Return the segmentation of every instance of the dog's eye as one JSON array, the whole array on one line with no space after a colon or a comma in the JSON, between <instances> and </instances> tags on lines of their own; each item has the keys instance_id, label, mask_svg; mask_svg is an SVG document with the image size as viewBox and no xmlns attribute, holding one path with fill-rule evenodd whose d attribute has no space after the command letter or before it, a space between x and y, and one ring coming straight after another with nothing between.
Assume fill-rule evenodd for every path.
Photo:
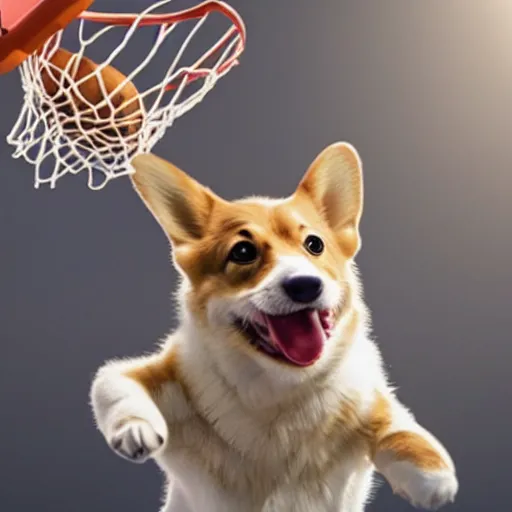
<instances>
[{"instance_id":1,"label":"dog's eye","mask_svg":"<svg viewBox=\"0 0 512 512\"><path fill-rule=\"evenodd\" d=\"M252 243L248 241L241 241L234 245L229 254L228 259L230 261L240 265L253 263L257 259L258 253L256 246Z\"/></svg>"},{"instance_id":2,"label":"dog's eye","mask_svg":"<svg viewBox=\"0 0 512 512\"><path fill-rule=\"evenodd\" d=\"M324 243L321 238L315 235L309 235L306 239L304 243L304 247L313 255L320 255L324 250Z\"/></svg>"}]
</instances>

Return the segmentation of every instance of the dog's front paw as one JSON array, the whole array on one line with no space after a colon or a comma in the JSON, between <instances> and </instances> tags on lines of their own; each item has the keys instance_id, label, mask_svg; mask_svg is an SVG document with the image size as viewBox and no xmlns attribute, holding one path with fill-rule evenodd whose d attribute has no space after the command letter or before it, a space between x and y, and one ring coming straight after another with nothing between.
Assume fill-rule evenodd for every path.
<instances>
[{"instance_id":1,"label":"dog's front paw","mask_svg":"<svg viewBox=\"0 0 512 512\"><path fill-rule=\"evenodd\" d=\"M137 463L143 463L164 445L164 438L159 434L155 430L148 422L142 419L134 418L122 423L114 432L109 443L112 449L120 456L130 461Z\"/></svg>"},{"instance_id":2,"label":"dog's front paw","mask_svg":"<svg viewBox=\"0 0 512 512\"><path fill-rule=\"evenodd\" d=\"M458 482L455 473L451 469L430 470L422 469L409 462L403 461L397 461L388 465L385 472L385 476L392 488L394 492L410 502L413 506L427 510L434 511L445 505L454 501L458 490Z\"/></svg>"}]
</instances>

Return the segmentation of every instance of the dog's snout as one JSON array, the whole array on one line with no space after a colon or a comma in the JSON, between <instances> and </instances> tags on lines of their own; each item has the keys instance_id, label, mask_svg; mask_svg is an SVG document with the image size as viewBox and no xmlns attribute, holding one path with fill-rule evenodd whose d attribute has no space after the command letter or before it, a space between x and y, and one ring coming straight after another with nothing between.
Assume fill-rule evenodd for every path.
<instances>
[{"instance_id":1,"label":"dog's snout","mask_svg":"<svg viewBox=\"0 0 512 512\"><path fill-rule=\"evenodd\" d=\"M296 276L285 279L282 283L283 288L289 298L295 302L304 303L308 303L312 302L318 298L322 292L323 288L323 284L320 278L313 276Z\"/></svg>"}]
</instances>

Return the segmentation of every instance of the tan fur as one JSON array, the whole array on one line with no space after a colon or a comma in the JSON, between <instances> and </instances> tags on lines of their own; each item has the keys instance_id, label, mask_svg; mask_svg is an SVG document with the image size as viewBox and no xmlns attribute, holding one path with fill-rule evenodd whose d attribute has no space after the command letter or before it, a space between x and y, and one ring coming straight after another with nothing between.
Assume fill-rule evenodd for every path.
<instances>
[{"instance_id":1,"label":"tan fur","mask_svg":"<svg viewBox=\"0 0 512 512\"><path fill-rule=\"evenodd\" d=\"M368 429L365 433L369 442L372 458L379 447L379 442L382 436L385 436L392 422L390 407L388 401L381 393L377 393L373 408L368 423Z\"/></svg>"},{"instance_id":2,"label":"tan fur","mask_svg":"<svg viewBox=\"0 0 512 512\"><path fill-rule=\"evenodd\" d=\"M415 433L407 432L397 432L381 439L376 447L381 451L387 451L392 452L396 460L409 462L420 468L427 470L439 470L448 469L448 465L430 443L421 436Z\"/></svg>"},{"instance_id":3,"label":"tan fur","mask_svg":"<svg viewBox=\"0 0 512 512\"><path fill-rule=\"evenodd\" d=\"M126 377L130 378L138 382L155 400L161 392L163 386L169 382L176 382L179 378L176 356L175 352L171 350L161 355L163 356L150 364L142 365L132 368L125 373Z\"/></svg>"}]
</instances>

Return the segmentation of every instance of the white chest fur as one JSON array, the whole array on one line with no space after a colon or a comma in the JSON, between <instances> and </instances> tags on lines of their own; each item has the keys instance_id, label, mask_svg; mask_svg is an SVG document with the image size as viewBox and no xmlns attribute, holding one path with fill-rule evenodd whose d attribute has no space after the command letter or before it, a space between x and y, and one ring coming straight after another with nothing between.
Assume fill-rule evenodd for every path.
<instances>
[{"instance_id":1,"label":"white chest fur","mask_svg":"<svg viewBox=\"0 0 512 512\"><path fill-rule=\"evenodd\" d=\"M186 396L181 383L169 383L160 398L159 409L169 413L169 441L157 459L158 463L175 483L164 512L182 511L177 505L185 501L192 505L191 512L262 512L310 511L341 512L361 512L368 495L373 467L368 458L368 447L352 435L355 423L362 421L375 392L373 378L362 384L359 371L353 373L359 378L351 384L351 367L358 364L359 355L354 351L352 357L347 357L342 368L321 385L303 389L288 402L264 409L256 409L242 402L236 391L212 372L211 362L196 373L201 362L197 355L189 375L192 385L187 391L194 396Z\"/></svg>"}]
</instances>

